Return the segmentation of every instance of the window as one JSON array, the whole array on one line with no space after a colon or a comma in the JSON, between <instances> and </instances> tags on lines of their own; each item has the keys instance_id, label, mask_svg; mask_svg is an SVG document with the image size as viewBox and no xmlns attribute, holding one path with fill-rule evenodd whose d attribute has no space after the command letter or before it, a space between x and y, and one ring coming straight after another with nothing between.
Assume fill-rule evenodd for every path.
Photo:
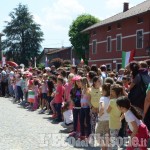
<instances>
[{"instance_id":1,"label":"window","mask_svg":"<svg viewBox=\"0 0 150 150\"><path fill-rule=\"evenodd\" d=\"M121 27L121 23L117 23L117 28L120 29Z\"/></svg>"},{"instance_id":2,"label":"window","mask_svg":"<svg viewBox=\"0 0 150 150\"><path fill-rule=\"evenodd\" d=\"M111 26L108 26L107 32L108 31L112 30L111 29Z\"/></svg>"},{"instance_id":3,"label":"window","mask_svg":"<svg viewBox=\"0 0 150 150\"><path fill-rule=\"evenodd\" d=\"M96 54L97 50L97 41L95 40L93 40L92 49L92 53L95 54Z\"/></svg>"},{"instance_id":4,"label":"window","mask_svg":"<svg viewBox=\"0 0 150 150\"><path fill-rule=\"evenodd\" d=\"M107 71L111 71L112 69L112 65L110 64L106 64Z\"/></svg>"},{"instance_id":5,"label":"window","mask_svg":"<svg viewBox=\"0 0 150 150\"><path fill-rule=\"evenodd\" d=\"M116 37L116 45L117 51L121 51L122 49L122 35L120 34L119 33Z\"/></svg>"},{"instance_id":6,"label":"window","mask_svg":"<svg viewBox=\"0 0 150 150\"><path fill-rule=\"evenodd\" d=\"M111 36L107 37L107 52L111 52L111 37L109 37Z\"/></svg>"},{"instance_id":7,"label":"window","mask_svg":"<svg viewBox=\"0 0 150 150\"><path fill-rule=\"evenodd\" d=\"M143 48L143 30L137 30L136 41L136 48L139 49Z\"/></svg>"},{"instance_id":8,"label":"window","mask_svg":"<svg viewBox=\"0 0 150 150\"><path fill-rule=\"evenodd\" d=\"M143 23L143 17L138 17L137 22L138 23Z\"/></svg>"},{"instance_id":9,"label":"window","mask_svg":"<svg viewBox=\"0 0 150 150\"><path fill-rule=\"evenodd\" d=\"M116 69L117 73L122 67L122 64L121 63L117 63L116 65Z\"/></svg>"}]
</instances>

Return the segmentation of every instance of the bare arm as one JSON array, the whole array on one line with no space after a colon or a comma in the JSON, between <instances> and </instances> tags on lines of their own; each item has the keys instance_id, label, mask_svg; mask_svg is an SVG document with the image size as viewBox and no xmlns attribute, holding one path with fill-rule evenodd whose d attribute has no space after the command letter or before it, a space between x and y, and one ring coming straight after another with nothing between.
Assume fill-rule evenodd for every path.
<instances>
[{"instance_id":1,"label":"bare arm","mask_svg":"<svg viewBox=\"0 0 150 150\"><path fill-rule=\"evenodd\" d=\"M138 127L136 122L134 120L132 123L131 121L132 128L133 126L133 131L131 135L131 138L135 137L135 135L136 135L138 131Z\"/></svg>"},{"instance_id":2,"label":"bare arm","mask_svg":"<svg viewBox=\"0 0 150 150\"><path fill-rule=\"evenodd\" d=\"M99 114L101 117L104 113L104 103L102 101L100 104Z\"/></svg>"},{"instance_id":3,"label":"bare arm","mask_svg":"<svg viewBox=\"0 0 150 150\"><path fill-rule=\"evenodd\" d=\"M128 93L126 92L124 86L123 88L123 92L124 96L128 97Z\"/></svg>"},{"instance_id":4,"label":"bare arm","mask_svg":"<svg viewBox=\"0 0 150 150\"><path fill-rule=\"evenodd\" d=\"M133 82L130 84L130 86L128 90L130 91L135 85Z\"/></svg>"},{"instance_id":5,"label":"bare arm","mask_svg":"<svg viewBox=\"0 0 150 150\"><path fill-rule=\"evenodd\" d=\"M91 95L89 93L89 106L91 107L92 106L91 103Z\"/></svg>"},{"instance_id":6,"label":"bare arm","mask_svg":"<svg viewBox=\"0 0 150 150\"><path fill-rule=\"evenodd\" d=\"M112 109L113 108L109 105L107 109L107 113L110 113Z\"/></svg>"},{"instance_id":7,"label":"bare arm","mask_svg":"<svg viewBox=\"0 0 150 150\"><path fill-rule=\"evenodd\" d=\"M125 118L124 114L122 114L120 118L120 122L121 121Z\"/></svg>"}]
</instances>

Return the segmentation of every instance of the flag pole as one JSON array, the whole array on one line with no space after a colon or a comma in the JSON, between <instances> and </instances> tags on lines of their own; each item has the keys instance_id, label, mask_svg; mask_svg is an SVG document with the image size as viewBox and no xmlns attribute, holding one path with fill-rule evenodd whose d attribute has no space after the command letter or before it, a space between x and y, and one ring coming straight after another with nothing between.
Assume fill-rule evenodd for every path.
<instances>
[{"instance_id":1,"label":"flag pole","mask_svg":"<svg viewBox=\"0 0 150 150\"><path fill-rule=\"evenodd\" d=\"M72 61L73 61L72 64L75 65L75 58L73 58Z\"/></svg>"},{"instance_id":2,"label":"flag pole","mask_svg":"<svg viewBox=\"0 0 150 150\"><path fill-rule=\"evenodd\" d=\"M47 62L48 60L46 55L45 60L45 67L49 66L48 65Z\"/></svg>"},{"instance_id":3,"label":"flag pole","mask_svg":"<svg viewBox=\"0 0 150 150\"><path fill-rule=\"evenodd\" d=\"M34 66L36 69L36 56L34 59Z\"/></svg>"}]
</instances>

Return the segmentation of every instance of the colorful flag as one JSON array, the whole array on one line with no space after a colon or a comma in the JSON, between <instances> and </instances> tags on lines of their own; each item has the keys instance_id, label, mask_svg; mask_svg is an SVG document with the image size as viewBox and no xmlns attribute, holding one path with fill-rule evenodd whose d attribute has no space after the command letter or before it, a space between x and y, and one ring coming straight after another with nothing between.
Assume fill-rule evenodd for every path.
<instances>
[{"instance_id":1,"label":"colorful flag","mask_svg":"<svg viewBox=\"0 0 150 150\"><path fill-rule=\"evenodd\" d=\"M131 50L133 51L127 51L129 52L122 51L122 67L125 68L130 62L134 60L135 52L135 50Z\"/></svg>"},{"instance_id":2,"label":"colorful flag","mask_svg":"<svg viewBox=\"0 0 150 150\"><path fill-rule=\"evenodd\" d=\"M84 61L83 58L81 58L81 62L83 65Z\"/></svg>"},{"instance_id":3,"label":"colorful flag","mask_svg":"<svg viewBox=\"0 0 150 150\"><path fill-rule=\"evenodd\" d=\"M29 90L28 93L28 102L33 103L34 103L35 99L35 92L31 90Z\"/></svg>"}]
</instances>

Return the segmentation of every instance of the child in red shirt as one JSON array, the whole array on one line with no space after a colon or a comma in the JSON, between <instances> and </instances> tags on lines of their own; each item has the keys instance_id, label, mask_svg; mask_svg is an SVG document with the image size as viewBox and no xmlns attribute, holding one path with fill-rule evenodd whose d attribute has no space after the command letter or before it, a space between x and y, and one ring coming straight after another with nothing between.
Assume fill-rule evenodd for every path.
<instances>
[{"instance_id":1,"label":"child in red shirt","mask_svg":"<svg viewBox=\"0 0 150 150\"><path fill-rule=\"evenodd\" d=\"M55 107L57 114L57 118L53 121L60 122L62 121L62 117L61 110L62 103L64 100L64 89L63 82L63 78L59 77L57 79L57 83L55 96L54 99Z\"/></svg>"}]
</instances>

